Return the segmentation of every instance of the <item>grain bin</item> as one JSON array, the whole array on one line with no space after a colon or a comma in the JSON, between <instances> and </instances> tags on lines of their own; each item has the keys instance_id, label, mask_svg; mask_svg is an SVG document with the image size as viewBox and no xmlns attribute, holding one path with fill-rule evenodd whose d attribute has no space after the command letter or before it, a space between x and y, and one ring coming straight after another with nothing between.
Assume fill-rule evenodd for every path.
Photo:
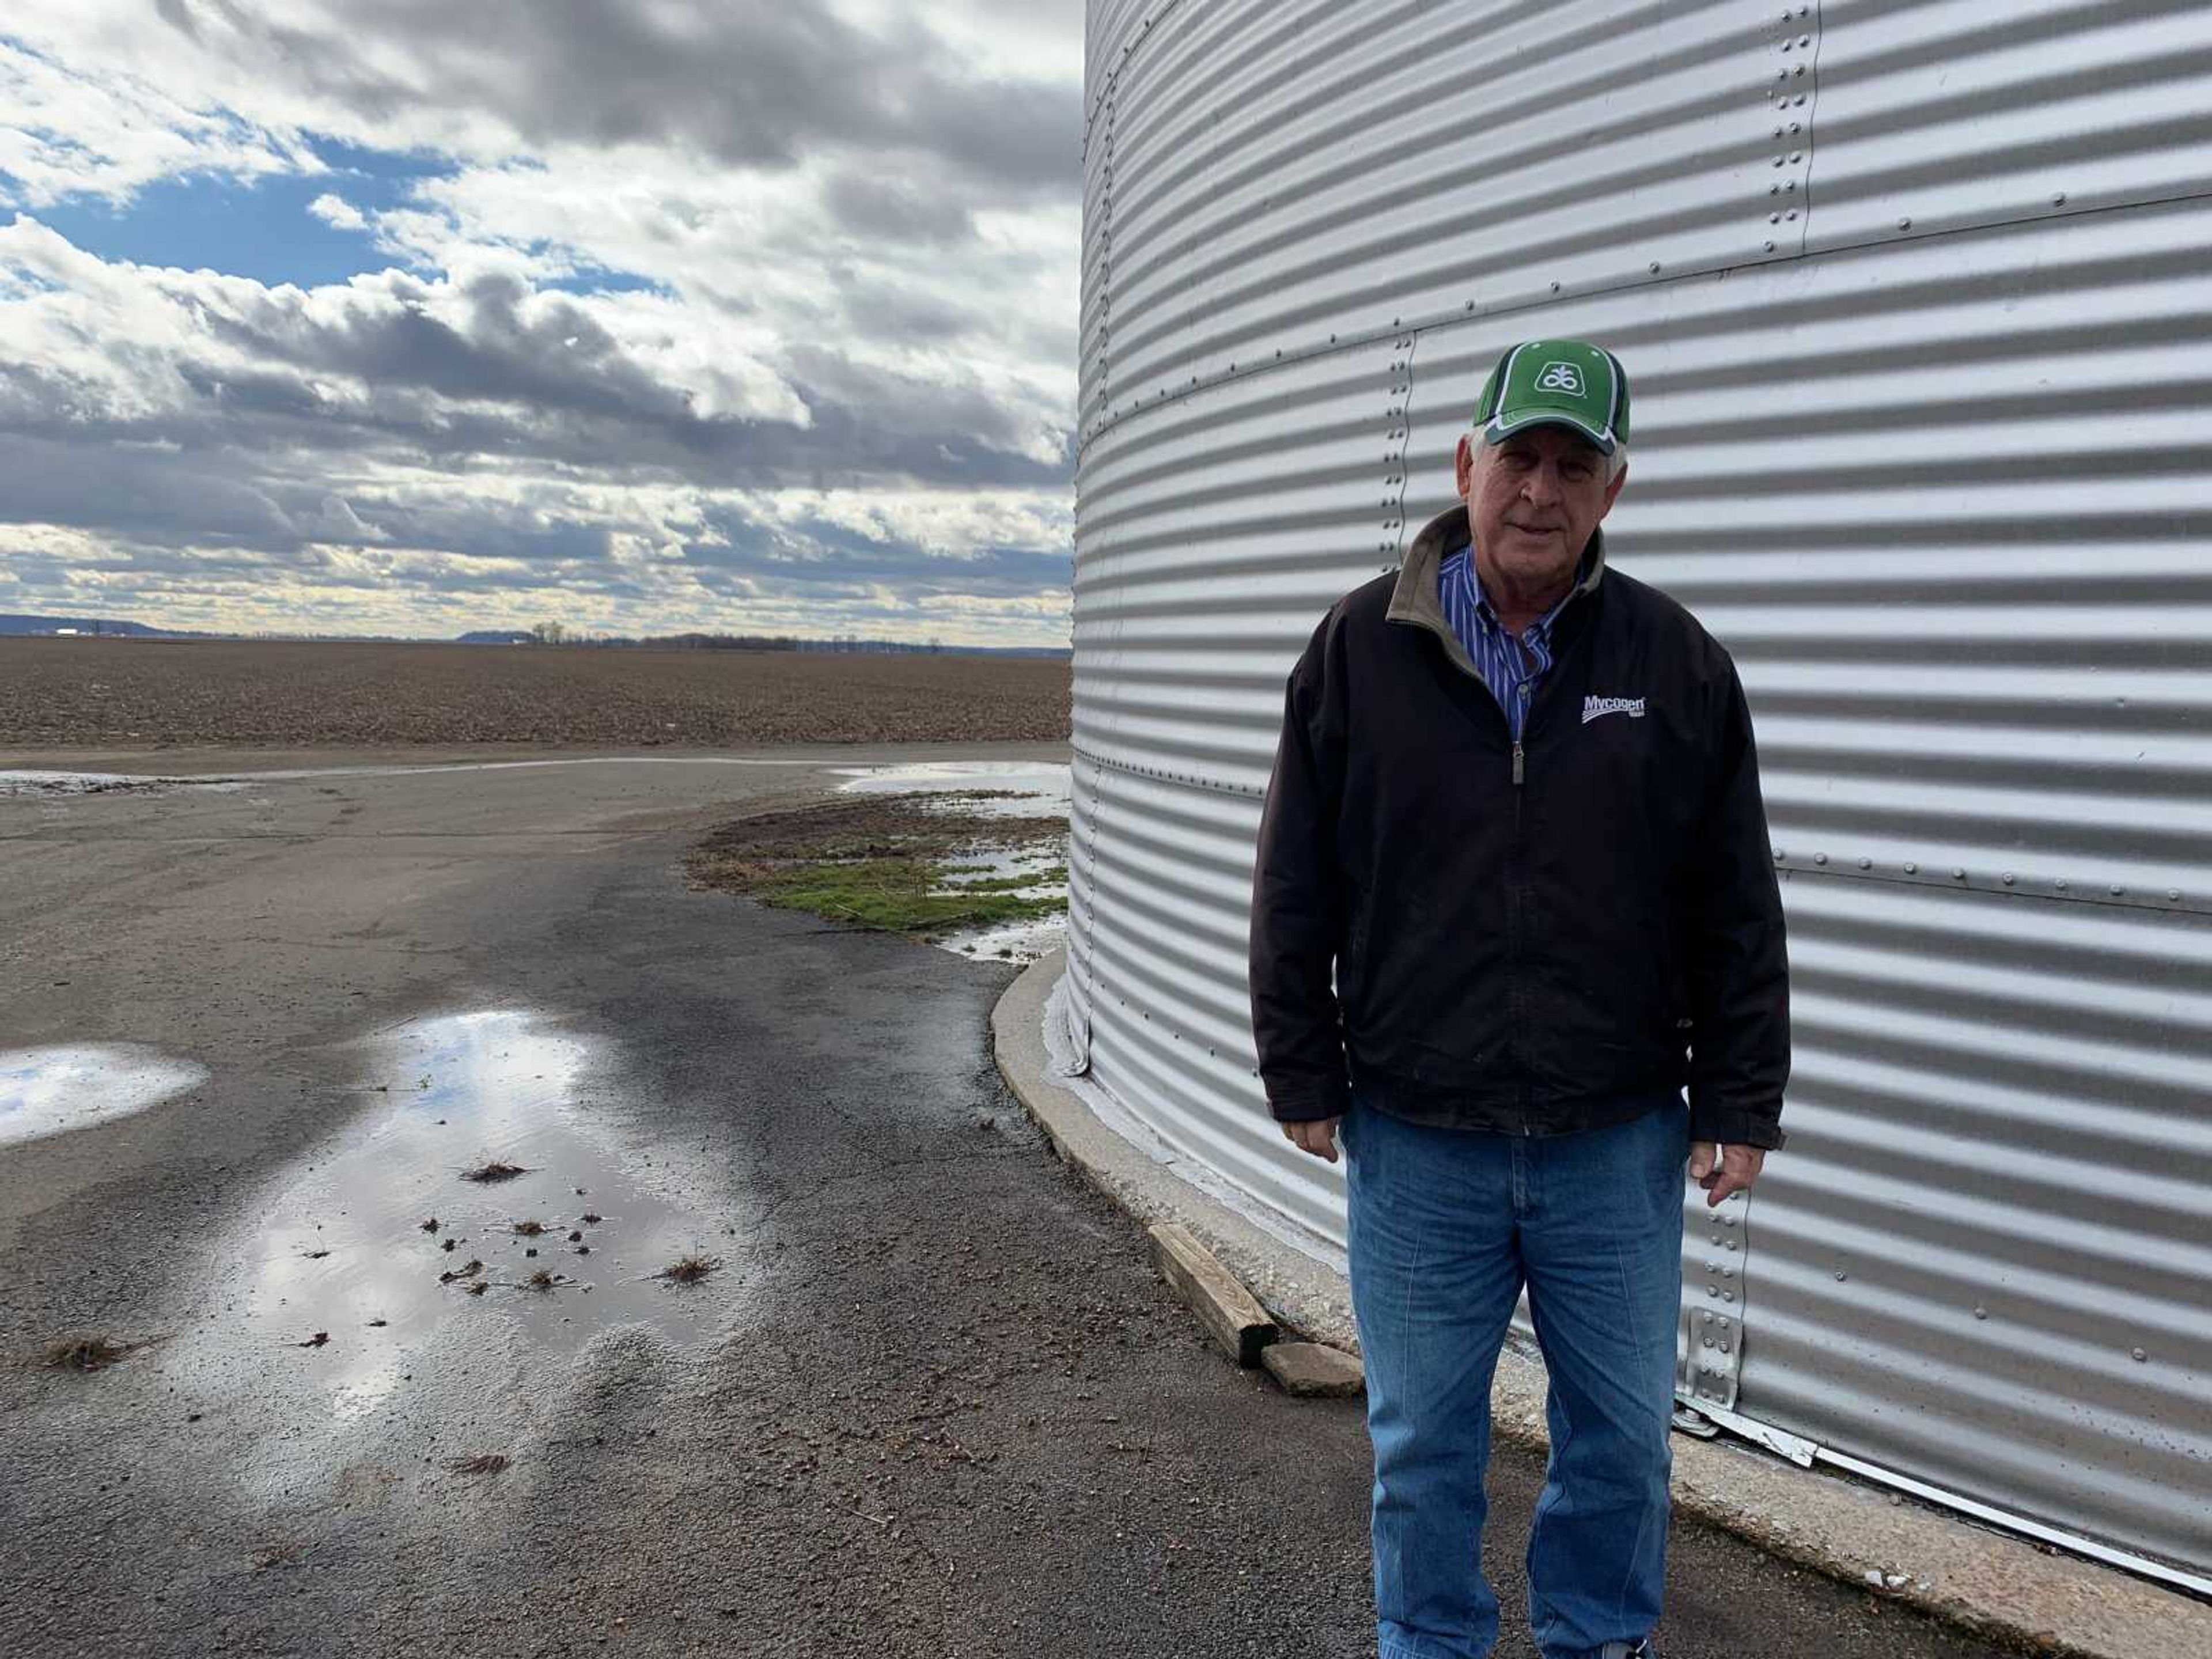
<instances>
[{"instance_id":1,"label":"grain bin","mask_svg":"<svg viewBox=\"0 0 2212 1659\"><path fill-rule=\"evenodd\" d=\"M1329 603L1383 569L1451 493L1448 457L1486 368L1511 339L1568 334L1610 344L1637 378L1634 474L1608 528L1608 558L1688 604L1734 653L1753 702L1792 942L1796 1067L1778 1154L1735 1229L1691 1210L1679 1381L1684 1405L1802 1462L1829 1461L2198 1590L2212 1589L2212 9L1933 0L1656 5L1091 1L1085 155L1071 949L1055 1018L1118 1107L1276 1227L1326 1255L1343 1240L1337 1171L1295 1155L1267 1121L1254 1068L1243 963L1252 848L1290 662Z\"/></svg>"}]
</instances>

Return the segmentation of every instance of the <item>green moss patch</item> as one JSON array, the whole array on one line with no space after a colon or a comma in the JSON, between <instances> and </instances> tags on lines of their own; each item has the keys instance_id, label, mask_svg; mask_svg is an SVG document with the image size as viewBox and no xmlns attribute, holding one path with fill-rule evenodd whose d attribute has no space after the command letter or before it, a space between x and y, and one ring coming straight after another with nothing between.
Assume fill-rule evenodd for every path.
<instances>
[{"instance_id":1,"label":"green moss patch","mask_svg":"<svg viewBox=\"0 0 2212 1659\"><path fill-rule=\"evenodd\" d=\"M1064 863L1028 873L994 874L1000 865L975 861L981 854L1064 853L1067 830L1062 819L1010 817L977 809L988 793L860 796L736 820L714 830L693 851L687 866L694 883L868 929L920 935L1042 920L1066 911Z\"/></svg>"}]
</instances>

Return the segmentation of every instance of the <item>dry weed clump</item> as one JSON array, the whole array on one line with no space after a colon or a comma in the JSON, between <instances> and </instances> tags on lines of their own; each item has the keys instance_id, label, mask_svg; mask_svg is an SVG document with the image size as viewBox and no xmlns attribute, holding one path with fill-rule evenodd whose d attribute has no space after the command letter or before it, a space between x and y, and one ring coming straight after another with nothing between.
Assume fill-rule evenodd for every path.
<instances>
[{"instance_id":1,"label":"dry weed clump","mask_svg":"<svg viewBox=\"0 0 2212 1659\"><path fill-rule=\"evenodd\" d=\"M102 1370L116 1364L148 1344L115 1342L105 1334L74 1334L52 1340L40 1353L38 1362L43 1368L90 1372Z\"/></svg>"},{"instance_id":2,"label":"dry weed clump","mask_svg":"<svg viewBox=\"0 0 2212 1659\"><path fill-rule=\"evenodd\" d=\"M681 1257L653 1277L675 1284L691 1284L702 1280L720 1267L720 1259L694 1252Z\"/></svg>"}]
</instances>

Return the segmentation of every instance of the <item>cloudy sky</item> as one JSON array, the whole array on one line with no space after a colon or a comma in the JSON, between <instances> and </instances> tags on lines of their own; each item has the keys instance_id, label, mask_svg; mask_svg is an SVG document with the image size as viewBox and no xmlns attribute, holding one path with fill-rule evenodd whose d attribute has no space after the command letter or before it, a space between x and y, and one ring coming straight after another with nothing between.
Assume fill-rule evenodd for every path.
<instances>
[{"instance_id":1,"label":"cloudy sky","mask_svg":"<svg viewBox=\"0 0 2212 1659\"><path fill-rule=\"evenodd\" d=\"M1068 619L1080 159L1082 0L14 0L0 14L0 611L120 616L170 626L439 634L556 619L572 629L639 633L693 628L1064 645Z\"/></svg>"}]
</instances>

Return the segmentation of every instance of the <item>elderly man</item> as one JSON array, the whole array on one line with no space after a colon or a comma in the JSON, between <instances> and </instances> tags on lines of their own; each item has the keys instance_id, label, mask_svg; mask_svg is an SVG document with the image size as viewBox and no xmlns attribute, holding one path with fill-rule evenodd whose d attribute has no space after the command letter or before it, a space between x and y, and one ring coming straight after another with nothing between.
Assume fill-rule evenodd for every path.
<instances>
[{"instance_id":1,"label":"elderly man","mask_svg":"<svg viewBox=\"0 0 2212 1659\"><path fill-rule=\"evenodd\" d=\"M1350 592L1322 620L1293 671L1257 855L1249 960L1255 1030L1270 1109L1298 1148L1334 1163L1340 1132L1348 1162L1350 1265L1376 1462L1372 1534L1380 1659L1481 1659L1497 1642L1498 1604L1480 1567L1492 1377L1514 1306L1523 1287L1549 1374L1550 1464L1527 1547L1530 1628L1546 1659L1644 1659L1662 1606L1686 1164L1712 1206L1753 1184L1778 1129L1789 1057L1785 946L1747 706L1731 659L1678 603L1607 566L1601 526L1626 477L1628 379L1613 354L1574 340L1518 344L1495 366L1455 457L1460 506L1425 526L1397 572Z\"/></svg>"}]
</instances>

